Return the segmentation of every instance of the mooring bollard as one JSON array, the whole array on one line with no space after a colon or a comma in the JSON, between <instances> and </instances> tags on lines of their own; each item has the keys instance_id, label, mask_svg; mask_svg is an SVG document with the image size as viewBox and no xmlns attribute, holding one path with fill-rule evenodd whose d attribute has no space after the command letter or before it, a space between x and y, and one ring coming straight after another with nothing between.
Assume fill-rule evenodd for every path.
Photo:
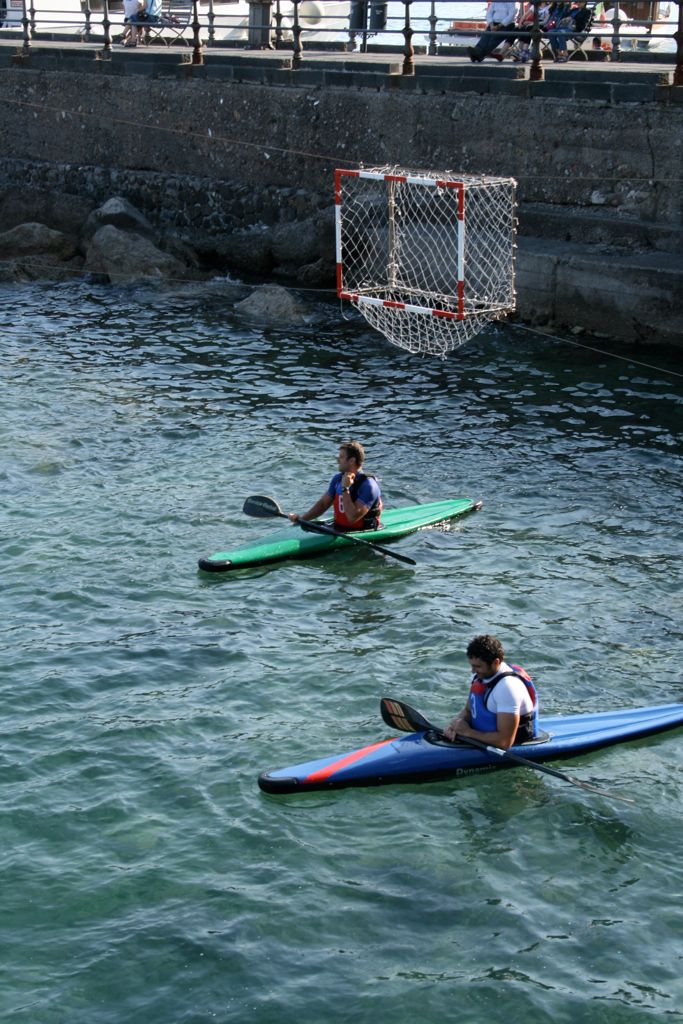
<instances>
[{"instance_id":1,"label":"mooring bollard","mask_svg":"<svg viewBox=\"0 0 683 1024\"><path fill-rule=\"evenodd\" d=\"M248 49L273 49L270 37L271 15L271 0L249 0L248 43Z\"/></svg>"}]
</instances>

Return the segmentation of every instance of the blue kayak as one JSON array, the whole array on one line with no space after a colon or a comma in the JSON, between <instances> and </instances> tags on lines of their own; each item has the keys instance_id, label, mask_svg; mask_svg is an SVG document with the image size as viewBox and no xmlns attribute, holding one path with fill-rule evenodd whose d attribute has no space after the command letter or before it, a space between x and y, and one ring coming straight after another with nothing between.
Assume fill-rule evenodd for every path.
<instances>
[{"instance_id":1,"label":"blue kayak","mask_svg":"<svg viewBox=\"0 0 683 1024\"><path fill-rule=\"evenodd\" d=\"M358 786L374 786L398 783L415 783L462 777L512 766L500 757L466 746L446 742L434 731L421 731L379 741L359 749L264 772L258 778L259 787L266 792L279 794ZM511 747L510 751L532 761L543 762L569 758L621 742L638 739L683 726L683 702L665 705L588 714L546 717L541 720L539 737L533 741Z\"/></svg>"}]
</instances>

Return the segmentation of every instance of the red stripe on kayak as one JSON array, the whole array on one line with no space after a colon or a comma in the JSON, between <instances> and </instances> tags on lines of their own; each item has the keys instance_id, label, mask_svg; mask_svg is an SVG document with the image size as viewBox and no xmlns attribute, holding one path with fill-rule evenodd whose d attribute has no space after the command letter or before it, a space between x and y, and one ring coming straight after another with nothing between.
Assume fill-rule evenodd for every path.
<instances>
[{"instance_id":1,"label":"red stripe on kayak","mask_svg":"<svg viewBox=\"0 0 683 1024\"><path fill-rule=\"evenodd\" d=\"M393 738L390 738L371 745L347 755L327 766L317 771L312 773L303 780L304 784L323 781L340 769L359 760L379 748L388 743L393 742Z\"/></svg>"}]
</instances>

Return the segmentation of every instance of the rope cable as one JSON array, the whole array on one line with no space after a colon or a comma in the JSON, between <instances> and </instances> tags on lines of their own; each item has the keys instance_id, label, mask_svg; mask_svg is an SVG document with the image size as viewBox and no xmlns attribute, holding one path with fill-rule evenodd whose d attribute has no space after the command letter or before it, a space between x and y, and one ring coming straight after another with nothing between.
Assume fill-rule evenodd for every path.
<instances>
[{"instance_id":1,"label":"rope cable","mask_svg":"<svg viewBox=\"0 0 683 1024\"><path fill-rule=\"evenodd\" d=\"M560 341L566 344L630 363L651 370L683 379L683 373L646 363L628 356L606 350L577 341L564 335L558 335L522 324L515 323L510 325L515 329L539 336L547 340Z\"/></svg>"},{"instance_id":2,"label":"rope cable","mask_svg":"<svg viewBox=\"0 0 683 1024\"><path fill-rule=\"evenodd\" d=\"M548 341L559 342L642 367L660 373L683 379L683 373L638 360L630 356L609 351L577 341L565 335L555 334L517 322L505 324L501 321L500 326L534 335ZM332 295L336 297L337 293L335 288L313 288L292 284L292 289L297 292ZM84 278L88 275L84 270L60 266L60 276L72 275L72 279ZM173 284L205 284L211 282L195 281L179 278L169 277L164 279L164 283ZM348 322L355 322L361 318L357 315L350 315L350 310L340 302L341 309L340 314L342 319ZM30 256L33 266L40 266L40 259L35 256ZM46 262L44 266L54 269L54 263ZM61 279L57 278L53 283L61 283ZM19 256L14 258L18 261L25 257ZM144 280L138 283L144 286ZM235 282L236 286L244 282Z\"/></svg>"}]
</instances>

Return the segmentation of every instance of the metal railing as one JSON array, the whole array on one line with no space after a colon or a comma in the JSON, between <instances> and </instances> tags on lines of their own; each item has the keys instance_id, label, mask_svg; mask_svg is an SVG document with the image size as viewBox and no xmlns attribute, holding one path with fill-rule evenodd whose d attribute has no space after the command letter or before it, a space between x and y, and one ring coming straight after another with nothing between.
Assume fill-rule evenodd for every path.
<instances>
[{"instance_id":1,"label":"metal railing","mask_svg":"<svg viewBox=\"0 0 683 1024\"><path fill-rule=\"evenodd\" d=\"M304 60L304 44L314 49L335 49L347 52L399 52L403 57L402 74L414 74L416 53L456 55L482 31L487 6L448 0L392 0L350 0L349 4L311 0L250 0L248 6L235 0L192 0L192 16L179 39L192 47L191 63L203 64L207 48L287 49L292 54L292 68L300 68ZM77 39L89 44L103 41L103 56L109 56L114 42L112 31L123 31L123 9L121 0L82 0L65 9L40 10L41 0L7 0L7 13L0 37L21 31L23 56L30 54L31 43L49 33L52 38ZM616 63L650 46L655 39L658 44L669 42L671 55L675 52L674 85L683 85L683 2L677 3L678 21L637 20L626 15L629 5L613 1L606 13L602 3L602 19L595 16L591 31L602 58ZM533 0L533 21L524 31L530 43L530 80L543 80L543 43L548 37L539 20L540 0ZM501 41L512 34L508 29L499 32ZM165 9L173 10L173 0L165 0ZM479 17L470 15L473 7L481 9ZM652 3L651 12L656 12L661 5Z\"/></svg>"}]
</instances>

